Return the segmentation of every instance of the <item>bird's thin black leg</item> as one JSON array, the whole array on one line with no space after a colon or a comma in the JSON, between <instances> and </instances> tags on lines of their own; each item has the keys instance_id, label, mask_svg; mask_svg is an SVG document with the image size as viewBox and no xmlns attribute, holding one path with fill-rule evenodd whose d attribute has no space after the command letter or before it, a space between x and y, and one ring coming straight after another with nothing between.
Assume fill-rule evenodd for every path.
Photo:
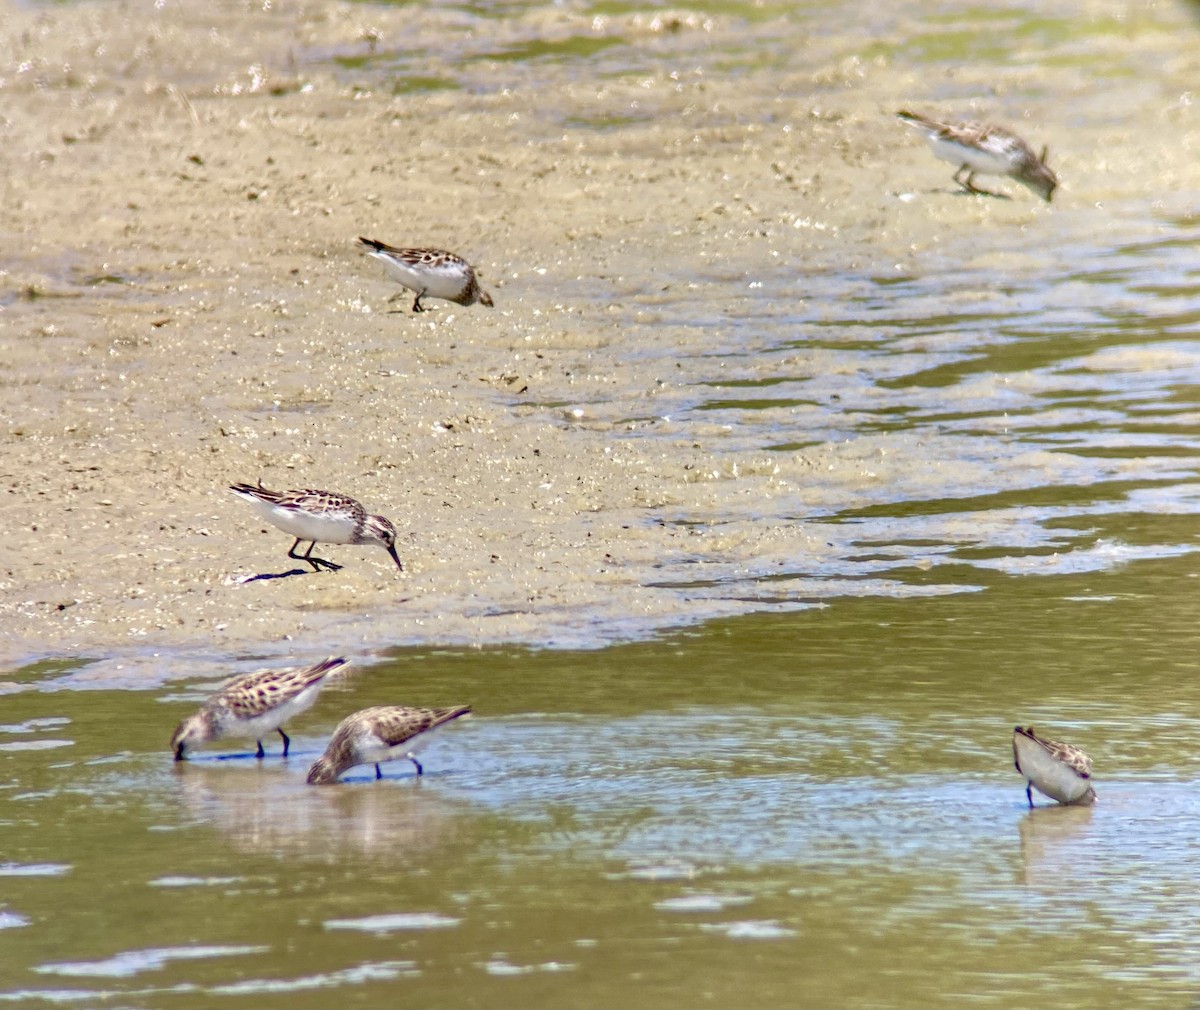
<instances>
[{"instance_id":1,"label":"bird's thin black leg","mask_svg":"<svg viewBox=\"0 0 1200 1010\"><path fill-rule=\"evenodd\" d=\"M976 173L970 170L968 165L965 162L954 175L954 179L968 192L974 195L981 195L1004 199L1008 199L1006 194L986 190L976 186L973 181ZM967 175L965 180L960 177L965 170Z\"/></svg>"},{"instance_id":2,"label":"bird's thin black leg","mask_svg":"<svg viewBox=\"0 0 1200 1010\"><path fill-rule=\"evenodd\" d=\"M381 768L377 762L375 765L376 777L376 781L382 778Z\"/></svg>"},{"instance_id":3,"label":"bird's thin black leg","mask_svg":"<svg viewBox=\"0 0 1200 1010\"><path fill-rule=\"evenodd\" d=\"M421 303L421 299L425 294L425 290L423 290L417 294L413 302L412 311L415 313L425 311Z\"/></svg>"},{"instance_id":4,"label":"bird's thin black leg","mask_svg":"<svg viewBox=\"0 0 1200 1010\"><path fill-rule=\"evenodd\" d=\"M953 176L954 180L967 192L976 195L992 195L976 187L973 182L975 173L972 171L967 163L963 163ZM966 172L966 179L962 178Z\"/></svg>"},{"instance_id":5,"label":"bird's thin black leg","mask_svg":"<svg viewBox=\"0 0 1200 1010\"><path fill-rule=\"evenodd\" d=\"M998 196L998 194L988 191L978 187L974 184L975 172L971 171L967 176L966 183L966 188L973 194L977 195Z\"/></svg>"},{"instance_id":6,"label":"bird's thin black leg","mask_svg":"<svg viewBox=\"0 0 1200 1010\"><path fill-rule=\"evenodd\" d=\"M1031 784L1027 784L1027 788L1026 790L1029 807L1032 809L1034 805L1032 798L1031 788Z\"/></svg>"},{"instance_id":7,"label":"bird's thin black leg","mask_svg":"<svg viewBox=\"0 0 1200 1010\"><path fill-rule=\"evenodd\" d=\"M316 542L311 542L307 552L300 554L295 553L296 549L303 541L298 537L288 553L288 557L307 562L316 571L321 571L323 567L330 571L340 570L342 566L336 564L312 555Z\"/></svg>"},{"instance_id":8,"label":"bird's thin black leg","mask_svg":"<svg viewBox=\"0 0 1200 1010\"><path fill-rule=\"evenodd\" d=\"M282 755L285 759L288 755L290 744L290 739L285 732L281 728L277 728L278 734L282 737L283 743L283 753Z\"/></svg>"},{"instance_id":9,"label":"bird's thin black leg","mask_svg":"<svg viewBox=\"0 0 1200 1010\"><path fill-rule=\"evenodd\" d=\"M309 551L305 554L300 554L296 553L297 547L303 542L300 538L296 538L294 543L288 552L288 557L298 560L307 562L313 566L314 570L319 570L309 556L312 550L315 546L315 542L310 544Z\"/></svg>"},{"instance_id":10,"label":"bird's thin black leg","mask_svg":"<svg viewBox=\"0 0 1200 1010\"><path fill-rule=\"evenodd\" d=\"M257 741L257 749L256 758L261 759L265 758L265 752L261 740Z\"/></svg>"},{"instance_id":11,"label":"bird's thin black leg","mask_svg":"<svg viewBox=\"0 0 1200 1010\"><path fill-rule=\"evenodd\" d=\"M412 762L415 766L418 777L423 775L423 768L420 762L416 758L411 755L406 755Z\"/></svg>"},{"instance_id":12,"label":"bird's thin black leg","mask_svg":"<svg viewBox=\"0 0 1200 1010\"><path fill-rule=\"evenodd\" d=\"M327 570L334 571L340 570L341 566L320 558L314 558L311 553L315 548L317 542L313 541L303 558L313 567L314 571L319 571L324 566Z\"/></svg>"}]
</instances>

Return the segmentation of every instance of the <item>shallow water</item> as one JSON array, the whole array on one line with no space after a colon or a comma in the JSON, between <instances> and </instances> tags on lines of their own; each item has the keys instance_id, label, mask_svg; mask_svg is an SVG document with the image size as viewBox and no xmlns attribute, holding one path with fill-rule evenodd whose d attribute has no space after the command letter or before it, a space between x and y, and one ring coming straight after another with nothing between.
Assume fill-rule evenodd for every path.
<instances>
[{"instance_id":1,"label":"shallow water","mask_svg":"<svg viewBox=\"0 0 1200 1010\"><path fill-rule=\"evenodd\" d=\"M1128 999L1143 1005L1176 1005L1195 994L1196 778L1197 690L1182 659L1194 641L1177 587L1197 573L1189 558L1165 558L1112 571L1058 574L1034 580L994 573L987 591L916 602L871 597L786 615L739 618L649 643L580 652L409 650L333 689L293 729L293 756L255 761L244 745L228 740L175 767L165 745L170 729L212 685L163 692L73 691L67 670L7 699L0 751L5 787L2 999L21 1005L252 1006L409 1005L760 1006L1098 1005ZM435 704L471 701L477 715L441 731L422 755L427 775L418 781L407 764L352 771L338 788L305 787L302 775L342 713L385 700ZM1011 767L1009 730L1025 721L1085 746L1094 757L1100 802L1093 808L1026 807L1022 781Z\"/></svg>"},{"instance_id":2,"label":"shallow water","mask_svg":"<svg viewBox=\"0 0 1200 1010\"><path fill-rule=\"evenodd\" d=\"M1050 216L984 221L915 253L897 233L881 234L878 257L834 271L806 271L801 220L796 247L763 250L753 270L719 260L700 272L656 261L653 276L629 249L606 275L563 281L571 297L594 310L621 299L620 335L512 409L536 424L610 431L613 451L658 440L703 447L711 505L648 504L645 537L667 536L651 581L701 615L741 614L654 637L636 614L588 615L546 637L591 646L619 637L645 640L602 649L401 649L324 697L293 729L293 758L253 761L243 742L225 741L176 767L165 741L215 682L181 679L169 655L153 690L120 691L85 662L54 662L7 674L0 729L0 1001L16 1005L200 1007L439 1006L1175 1006L1196 1001L1197 636L1195 614L1200 282L1194 193L1167 193L1161 203L1072 204L1068 188ZM490 5L445 6L446 29L341 65L375 88L471 90L644 73L667 60L704 60L769 92L757 74L829 61L848 36L842 8L704 4L681 29L611 36L549 31L536 4L519 20ZM853 32L878 32L874 53L938 75L933 98L960 97L946 68L967 59L1005 66L1077 59L1083 71L1128 81L1113 107L1132 110L1151 87L1136 40L1163 31L1149 11L1040 17L1018 7L926 10L923 21L863 10ZM423 755L425 778L395 764L381 783L359 768L337 789L306 788L303 773L342 714L383 702L474 705L475 717L444 729ZM1084 746L1094 758L1100 803L1092 809L1027 808L1008 739L1017 722ZM618 108L603 97L549 109L545 128L621 132L654 120L654 107ZM931 158L926 175L897 181L887 197L898 216L945 213L949 172ZM1061 99L1077 117L1101 115L1092 83ZM574 5L597 18L624 16L629 4ZM812 534L811 552L772 534L799 527ZM834 39L817 60L805 41L824 32ZM734 18L715 36L704 16ZM863 477L848 501L846 470Z\"/></svg>"}]
</instances>

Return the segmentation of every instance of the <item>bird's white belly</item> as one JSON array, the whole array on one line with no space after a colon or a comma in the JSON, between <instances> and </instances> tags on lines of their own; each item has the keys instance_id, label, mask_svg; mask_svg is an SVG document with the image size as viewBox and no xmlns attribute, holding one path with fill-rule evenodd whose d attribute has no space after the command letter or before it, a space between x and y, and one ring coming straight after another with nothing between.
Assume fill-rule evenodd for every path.
<instances>
[{"instance_id":1,"label":"bird's white belly","mask_svg":"<svg viewBox=\"0 0 1200 1010\"><path fill-rule=\"evenodd\" d=\"M418 752L426 746L431 735L431 731L427 731L398 745L390 746L372 734L368 737L360 739L356 751L360 763L364 764L385 762L403 759Z\"/></svg>"},{"instance_id":2,"label":"bird's white belly","mask_svg":"<svg viewBox=\"0 0 1200 1010\"><path fill-rule=\"evenodd\" d=\"M1082 778L1070 768L1054 758L1038 745L1031 742L1020 750L1020 763L1022 772L1039 792L1061 803L1075 803L1087 793L1090 786L1089 780Z\"/></svg>"},{"instance_id":3,"label":"bird's white belly","mask_svg":"<svg viewBox=\"0 0 1200 1010\"><path fill-rule=\"evenodd\" d=\"M931 138L932 152L938 157L957 166L965 164L975 173L1004 175L1008 173L1011 167L1009 159L1004 156L939 138Z\"/></svg>"},{"instance_id":4,"label":"bird's white belly","mask_svg":"<svg viewBox=\"0 0 1200 1010\"><path fill-rule=\"evenodd\" d=\"M429 265L414 267L386 254L372 253L375 257L383 262L392 276L408 289L432 297L451 300L460 295L466 283L465 273L460 267L440 268Z\"/></svg>"},{"instance_id":5,"label":"bird's white belly","mask_svg":"<svg viewBox=\"0 0 1200 1010\"><path fill-rule=\"evenodd\" d=\"M325 515L285 508L257 499L249 499L265 520L293 536L306 541L341 544L353 542L356 524L350 516L344 513L330 513Z\"/></svg>"},{"instance_id":6,"label":"bird's white belly","mask_svg":"<svg viewBox=\"0 0 1200 1010\"><path fill-rule=\"evenodd\" d=\"M254 718L239 720L228 720L223 728L226 733L259 738L277 729L296 716L310 708L317 699L321 686L319 682L306 688L293 698Z\"/></svg>"}]
</instances>

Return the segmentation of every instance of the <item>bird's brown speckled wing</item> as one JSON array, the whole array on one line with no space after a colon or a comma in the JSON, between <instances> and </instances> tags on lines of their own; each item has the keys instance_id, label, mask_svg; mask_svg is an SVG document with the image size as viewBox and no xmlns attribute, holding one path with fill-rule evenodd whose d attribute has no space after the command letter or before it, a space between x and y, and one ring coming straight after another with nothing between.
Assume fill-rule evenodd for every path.
<instances>
[{"instance_id":1,"label":"bird's brown speckled wing","mask_svg":"<svg viewBox=\"0 0 1200 1010\"><path fill-rule=\"evenodd\" d=\"M226 683L210 702L224 708L240 719L250 719L266 713L297 696L304 690L323 679L331 672L346 664L346 659L332 657L312 666L262 670L235 678Z\"/></svg>"},{"instance_id":2,"label":"bird's brown speckled wing","mask_svg":"<svg viewBox=\"0 0 1200 1010\"><path fill-rule=\"evenodd\" d=\"M437 268L449 266L458 267L468 267L467 262L454 253L441 249L430 248L396 247L380 241L360 237L358 242L377 253L383 253L399 262L411 265L423 265Z\"/></svg>"},{"instance_id":3,"label":"bird's brown speckled wing","mask_svg":"<svg viewBox=\"0 0 1200 1010\"><path fill-rule=\"evenodd\" d=\"M1078 774L1082 778L1090 778L1092 767L1091 759L1081 750L1077 747L1059 742L1039 739L1039 741L1053 757L1065 764Z\"/></svg>"},{"instance_id":4,"label":"bird's brown speckled wing","mask_svg":"<svg viewBox=\"0 0 1200 1010\"><path fill-rule=\"evenodd\" d=\"M1032 727L1026 728L1016 727L1014 732L1040 745L1050 756L1066 765L1082 778L1091 778L1092 762L1088 755L1079 748L1075 746L1037 736ZM1014 760L1020 772L1019 757L1014 739Z\"/></svg>"},{"instance_id":5,"label":"bird's brown speckled wing","mask_svg":"<svg viewBox=\"0 0 1200 1010\"><path fill-rule=\"evenodd\" d=\"M354 521L360 522L367 514L361 503L350 496L335 492L315 489L298 489L278 491L240 483L229 487L236 493L250 497L282 509L300 512L312 512L343 513Z\"/></svg>"},{"instance_id":6,"label":"bird's brown speckled wing","mask_svg":"<svg viewBox=\"0 0 1200 1010\"><path fill-rule=\"evenodd\" d=\"M383 742L390 746L397 746L416 736L470 712L470 706L432 709L401 707L382 707L371 713L371 722L376 733Z\"/></svg>"},{"instance_id":7,"label":"bird's brown speckled wing","mask_svg":"<svg viewBox=\"0 0 1200 1010\"><path fill-rule=\"evenodd\" d=\"M366 517L366 510L358 500L346 495L330 491L303 489L280 493L273 501L276 506L298 512L323 513L331 515L340 514L357 523L361 523Z\"/></svg>"}]
</instances>

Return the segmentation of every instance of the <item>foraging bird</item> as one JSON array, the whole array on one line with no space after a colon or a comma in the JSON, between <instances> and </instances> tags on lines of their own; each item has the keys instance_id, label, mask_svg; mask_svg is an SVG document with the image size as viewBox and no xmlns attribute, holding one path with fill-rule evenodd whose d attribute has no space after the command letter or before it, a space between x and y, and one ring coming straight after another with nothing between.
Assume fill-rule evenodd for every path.
<instances>
[{"instance_id":1,"label":"foraging bird","mask_svg":"<svg viewBox=\"0 0 1200 1010\"><path fill-rule=\"evenodd\" d=\"M946 123L907 111L901 111L896 114L900 119L922 131L936 156L959 166L953 177L968 193L1001 197L1004 195L977 188L973 181L976 174L991 174L1008 176L1020 182L1049 203L1059 180L1047 164L1048 148L1044 147L1038 156L1023 139L1004 127L976 122Z\"/></svg>"},{"instance_id":2,"label":"foraging bird","mask_svg":"<svg viewBox=\"0 0 1200 1010\"><path fill-rule=\"evenodd\" d=\"M337 544L376 545L387 550L401 572L404 568L395 550L396 529L390 520L380 515L369 515L359 501L346 495L328 491L304 489L285 491L274 491L263 488L261 482L257 487L243 483L230 486L230 490L254 506L264 519L296 538L287 556L309 563L315 572L324 568L330 571L340 570L342 566L311 555L318 542ZM307 552L298 555L296 548L305 541L311 542Z\"/></svg>"},{"instance_id":3,"label":"foraging bird","mask_svg":"<svg viewBox=\"0 0 1200 1010\"><path fill-rule=\"evenodd\" d=\"M1091 784L1091 760L1082 750L1075 746L1038 737L1032 727L1024 728L1018 726L1014 728L1013 745L1014 761L1017 771L1027 778L1026 794L1031 809L1033 805L1031 789L1036 788L1044 795L1064 805L1088 805L1096 801L1097 796Z\"/></svg>"},{"instance_id":4,"label":"foraging bird","mask_svg":"<svg viewBox=\"0 0 1200 1010\"><path fill-rule=\"evenodd\" d=\"M291 740L282 728L283 724L313 705L329 674L348 664L345 658L331 657L312 666L262 670L230 679L208 699L200 710L180 723L172 736L170 745L177 761L183 761L189 751L227 734L254 737L257 741L257 759L265 756L261 737L275 729L283 740L283 757L287 757Z\"/></svg>"},{"instance_id":5,"label":"foraging bird","mask_svg":"<svg viewBox=\"0 0 1200 1010\"><path fill-rule=\"evenodd\" d=\"M337 726L324 754L311 766L307 778L308 784L333 784L343 772L359 764L375 764L376 780L383 777L378 763L405 758L414 762L418 776L423 774L423 767L414 754L427 740L411 745L413 739L470 712L470 706L430 709L393 706L382 706L360 710L347 717Z\"/></svg>"},{"instance_id":6,"label":"foraging bird","mask_svg":"<svg viewBox=\"0 0 1200 1010\"><path fill-rule=\"evenodd\" d=\"M412 308L414 313L424 311L421 301L425 296L447 300L468 307L476 302L488 307L494 307L490 294L479 286L474 269L465 260L453 253L444 250L424 248L397 248L375 240L359 237L358 242L367 249L369 255L381 261L391 274L405 287L416 293Z\"/></svg>"}]
</instances>

